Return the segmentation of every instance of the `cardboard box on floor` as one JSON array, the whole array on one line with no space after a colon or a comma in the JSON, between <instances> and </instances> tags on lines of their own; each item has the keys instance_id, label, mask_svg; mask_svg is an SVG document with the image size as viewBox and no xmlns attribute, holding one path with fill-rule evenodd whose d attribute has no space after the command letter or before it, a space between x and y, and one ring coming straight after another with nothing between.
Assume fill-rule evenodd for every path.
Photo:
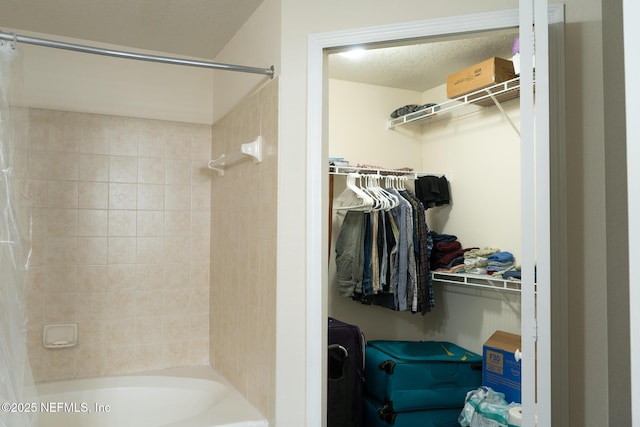
<instances>
[{"instance_id":1,"label":"cardboard box on floor","mask_svg":"<svg viewBox=\"0 0 640 427\"><path fill-rule=\"evenodd\" d=\"M518 76L515 73L512 61L497 57L493 57L477 64L448 76L447 81L447 97L451 99L464 95L513 79ZM519 96L519 90L515 90L496 96L501 103ZM476 102L477 105L486 106L490 106L494 104L493 100L489 98ZM475 95L470 98L475 98L483 95Z\"/></svg>"},{"instance_id":2,"label":"cardboard box on floor","mask_svg":"<svg viewBox=\"0 0 640 427\"><path fill-rule=\"evenodd\" d=\"M504 393L506 401L521 403L521 361L516 361L514 355L515 351L521 348L521 336L502 331L496 331L485 343L483 347L483 359L482 384L489 387L498 392Z\"/></svg>"}]
</instances>

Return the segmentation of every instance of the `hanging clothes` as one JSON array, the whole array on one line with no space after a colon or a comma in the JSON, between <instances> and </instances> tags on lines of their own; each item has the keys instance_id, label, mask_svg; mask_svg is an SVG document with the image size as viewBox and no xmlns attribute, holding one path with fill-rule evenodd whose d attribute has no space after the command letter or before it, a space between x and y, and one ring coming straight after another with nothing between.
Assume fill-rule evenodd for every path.
<instances>
[{"instance_id":1,"label":"hanging clothes","mask_svg":"<svg viewBox=\"0 0 640 427\"><path fill-rule=\"evenodd\" d=\"M411 204L405 199L400 194L397 190L390 188L388 191L399 196L400 205L390 210L393 218L399 228L399 236L396 244L398 245L397 268L395 264L394 266L396 289L396 306L398 311L406 311L412 308L410 306L413 296L414 283L416 283L416 277L415 254L413 244L413 210Z\"/></svg>"},{"instance_id":2,"label":"hanging clothes","mask_svg":"<svg viewBox=\"0 0 640 427\"><path fill-rule=\"evenodd\" d=\"M373 304L399 311L408 311L425 314L435 306L429 263L433 242L427 225L423 203L410 190L384 187L385 196L393 199L395 203L391 208L364 212L357 210L347 212L336 242L336 262L338 290L341 295L350 297L365 304Z\"/></svg>"},{"instance_id":3,"label":"hanging clothes","mask_svg":"<svg viewBox=\"0 0 640 427\"><path fill-rule=\"evenodd\" d=\"M421 201L426 209L432 208L433 207L446 205L450 203L450 196L449 183L445 176L440 177L431 175L427 175L418 178L415 183L415 189L417 198Z\"/></svg>"},{"instance_id":4,"label":"hanging clothes","mask_svg":"<svg viewBox=\"0 0 640 427\"><path fill-rule=\"evenodd\" d=\"M406 191L401 193L413 206L415 230L418 230L414 234L414 247L416 255L417 277L417 305L420 307L423 314L430 311L435 305L430 272L430 256L433 246L433 242L426 222L425 209L423 205L412 192Z\"/></svg>"},{"instance_id":5,"label":"hanging clothes","mask_svg":"<svg viewBox=\"0 0 640 427\"><path fill-rule=\"evenodd\" d=\"M340 295L345 296L353 296L355 292L362 293L362 284L364 269L364 246L366 226L365 221L365 213L360 211L347 211L338 237L336 243L336 258L337 284Z\"/></svg>"}]
</instances>

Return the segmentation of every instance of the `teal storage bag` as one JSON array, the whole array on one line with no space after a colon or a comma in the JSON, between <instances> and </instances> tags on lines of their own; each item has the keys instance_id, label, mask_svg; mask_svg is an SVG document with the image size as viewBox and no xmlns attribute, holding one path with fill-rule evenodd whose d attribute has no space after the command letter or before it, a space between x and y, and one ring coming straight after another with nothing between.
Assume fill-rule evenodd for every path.
<instances>
[{"instance_id":1,"label":"teal storage bag","mask_svg":"<svg viewBox=\"0 0 640 427\"><path fill-rule=\"evenodd\" d=\"M365 351L365 390L379 401L387 403L396 412L444 408L463 408L467 392L480 387L482 379L482 356L449 342L439 341L390 341L378 340L368 342Z\"/></svg>"},{"instance_id":2,"label":"teal storage bag","mask_svg":"<svg viewBox=\"0 0 640 427\"><path fill-rule=\"evenodd\" d=\"M364 396L364 422L367 427L459 427L458 418L461 408L434 409L415 411L395 412L391 412L385 404L377 401L369 396Z\"/></svg>"}]
</instances>

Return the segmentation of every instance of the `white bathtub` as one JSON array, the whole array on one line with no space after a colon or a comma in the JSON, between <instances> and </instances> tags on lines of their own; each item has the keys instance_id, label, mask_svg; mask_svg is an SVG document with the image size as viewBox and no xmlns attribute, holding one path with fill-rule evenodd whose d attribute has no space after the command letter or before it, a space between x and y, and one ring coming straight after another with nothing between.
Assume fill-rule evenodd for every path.
<instances>
[{"instance_id":1,"label":"white bathtub","mask_svg":"<svg viewBox=\"0 0 640 427\"><path fill-rule=\"evenodd\" d=\"M37 410L39 414L39 427L212 427L216 426L233 427L268 427L268 423L263 416L217 373L208 366L179 368L121 376L46 382L37 385L39 400Z\"/></svg>"}]
</instances>

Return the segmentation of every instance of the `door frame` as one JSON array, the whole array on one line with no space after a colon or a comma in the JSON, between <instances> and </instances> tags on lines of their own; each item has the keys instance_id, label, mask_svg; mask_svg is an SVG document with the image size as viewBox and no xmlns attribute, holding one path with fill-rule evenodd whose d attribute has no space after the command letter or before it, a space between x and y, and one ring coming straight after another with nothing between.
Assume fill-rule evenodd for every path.
<instances>
[{"instance_id":1,"label":"door frame","mask_svg":"<svg viewBox=\"0 0 640 427\"><path fill-rule=\"evenodd\" d=\"M640 4L634 0L623 0L624 52L625 71L626 133L627 177L629 261L629 303L631 386L631 397L632 427L640 427L640 311L636 309L640 304L640 268L637 263L630 260L636 260L640 253L640 193L635 185L640 181L640 170L637 166L640 156L640 126L637 121L640 116L640 107L637 101L640 94L640 84L634 75L640 63L636 51L635 41L640 38L640 28L637 24L637 19L640 15Z\"/></svg>"},{"instance_id":2,"label":"door frame","mask_svg":"<svg viewBox=\"0 0 640 427\"><path fill-rule=\"evenodd\" d=\"M533 22L535 14L541 10L548 11L550 22L564 22L564 14L562 5L547 7L547 1L538 1L544 4L544 8L518 9L481 13L428 20L314 34L310 34L308 40L307 158L306 213L306 350L307 360L306 385L307 398L306 427L321 427L326 425L326 365L328 298L328 275L327 270L328 196L327 161L328 157L327 92L328 83L326 59L328 49L350 46L389 42L520 27L523 40L521 22ZM534 332L523 337L523 350L535 348L537 338L538 348L551 349L550 326L550 313L548 308L541 323L539 312L537 324L534 312L533 318L522 318L522 331ZM538 394L538 401L550 398L550 366L543 362L543 367L538 360L537 376L539 390L542 385L546 392ZM525 413L532 413L535 396L535 379L529 387L523 390L523 404ZM528 191L535 189L532 166L531 176L525 180L529 199L533 202L535 195ZM542 264L548 260L530 259L530 265L537 264L538 272L550 270ZM538 235L538 247L543 247L547 253L550 245L548 238ZM531 378L536 378L534 361L529 358L530 364ZM522 116L528 115L533 122L533 105L528 111L524 110ZM536 237L532 235L524 244L533 247ZM550 401L539 408L550 413ZM533 426L533 421L525 421L524 427ZM539 215L545 215L544 210L549 205L548 200ZM540 326L550 329L545 331L538 330ZM548 419L550 415L541 414L543 419ZM525 298L535 298L533 292ZM523 80L527 72L523 69ZM561 80L564 76L553 76ZM541 203L539 196L535 204ZM534 39L529 32L529 40ZM531 217L526 223L534 221ZM533 211L527 215L533 217Z\"/></svg>"}]
</instances>

